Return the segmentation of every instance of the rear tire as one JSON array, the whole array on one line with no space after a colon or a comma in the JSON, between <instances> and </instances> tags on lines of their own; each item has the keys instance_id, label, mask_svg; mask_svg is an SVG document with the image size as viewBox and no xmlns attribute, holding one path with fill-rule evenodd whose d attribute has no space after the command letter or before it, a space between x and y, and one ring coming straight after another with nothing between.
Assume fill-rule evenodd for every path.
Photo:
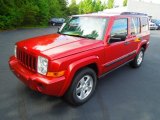
<instances>
[{"instance_id":1,"label":"rear tire","mask_svg":"<svg viewBox=\"0 0 160 120\"><path fill-rule=\"evenodd\" d=\"M90 68L84 68L80 70L75 74L75 75L73 79L73 82L72 82L70 87L67 92L64 96L65 100L71 104L75 106L81 105L88 101L90 99L94 92L96 87L97 81L97 77L95 71Z\"/></svg>"},{"instance_id":2,"label":"rear tire","mask_svg":"<svg viewBox=\"0 0 160 120\"><path fill-rule=\"evenodd\" d=\"M144 48L141 48L134 60L130 62L130 66L134 68L136 68L140 67L143 61L144 57Z\"/></svg>"}]
</instances>

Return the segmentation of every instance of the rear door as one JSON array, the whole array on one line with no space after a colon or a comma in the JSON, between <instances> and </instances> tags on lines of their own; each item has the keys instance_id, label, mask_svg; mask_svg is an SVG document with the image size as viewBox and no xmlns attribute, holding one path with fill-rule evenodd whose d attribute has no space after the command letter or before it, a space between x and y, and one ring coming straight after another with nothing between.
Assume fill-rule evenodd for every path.
<instances>
[{"instance_id":1,"label":"rear door","mask_svg":"<svg viewBox=\"0 0 160 120\"><path fill-rule=\"evenodd\" d=\"M129 28L128 41L127 39L128 43L128 50L130 50L130 52L135 51L137 50L138 46L138 45L142 40L146 40L150 37L146 36L148 35L148 27L149 29L148 25L148 21L147 17L140 17L134 16L130 18L129 22L129 26L130 30ZM135 57L134 55L133 57Z\"/></svg>"},{"instance_id":2,"label":"rear door","mask_svg":"<svg viewBox=\"0 0 160 120\"><path fill-rule=\"evenodd\" d=\"M141 37L140 35L141 40L145 40L149 41L150 36L149 23L148 17L141 17Z\"/></svg>"},{"instance_id":3,"label":"rear door","mask_svg":"<svg viewBox=\"0 0 160 120\"><path fill-rule=\"evenodd\" d=\"M141 39L141 35L140 22L140 18L138 17L130 17L129 20L129 31L126 41L127 46L126 44L126 46L129 53L133 53L131 52L136 53L136 51L138 47L138 43L139 43ZM131 56L132 58L135 57L135 54L132 55L134 56Z\"/></svg>"}]
</instances>

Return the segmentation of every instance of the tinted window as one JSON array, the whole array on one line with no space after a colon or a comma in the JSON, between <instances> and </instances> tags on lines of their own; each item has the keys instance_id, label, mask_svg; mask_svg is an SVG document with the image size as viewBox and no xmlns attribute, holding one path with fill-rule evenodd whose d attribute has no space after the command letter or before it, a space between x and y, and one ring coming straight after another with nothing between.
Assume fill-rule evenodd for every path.
<instances>
[{"instance_id":1,"label":"tinted window","mask_svg":"<svg viewBox=\"0 0 160 120\"><path fill-rule=\"evenodd\" d=\"M126 19L119 19L115 20L112 28L111 35L118 35L116 34L120 35L119 34L127 35L128 31L128 19L124 18Z\"/></svg>"},{"instance_id":2,"label":"tinted window","mask_svg":"<svg viewBox=\"0 0 160 120\"><path fill-rule=\"evenodd\" d=\"M140 23L139 18L131 18L131 32L132 36L133 34L137 34L140 33Z\"/></svg>"},{"instance_id":3,"label":"tinted window","mask_svg":"<svg viewBox=\"0 0 160 120\"><path fill-rule=\"evenodd\" d=\"M146 17L142 17L141 20L141 31L143 32L144 31L148 31L149 29L148 22L148 18Z\"/></svg>"}]
</instances>

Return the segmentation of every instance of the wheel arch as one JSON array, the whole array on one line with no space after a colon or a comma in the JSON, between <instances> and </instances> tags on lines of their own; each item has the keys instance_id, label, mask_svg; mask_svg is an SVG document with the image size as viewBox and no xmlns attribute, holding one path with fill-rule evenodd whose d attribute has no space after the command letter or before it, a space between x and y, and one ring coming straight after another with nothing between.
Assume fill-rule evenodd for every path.
<instances>
[{"instance_id":1,"label":"wheel arch","mask_svg":"<svg viewBox=\"0 0 160 120\"><path fill-rule=\"evenodd\" d=\"M145 52L147 48L147 43L144 44L143 45L142 43L141 48L143 48Z\"/></svg>"},{"instance_id":2,"label":"wheel arch","mask_svg":"<svg viewBox=\"0 0 160 120\"><path fill-rule=\"evenodd\" d=\"M145 48L144 49L145 52L148 46L147 42L149 42L147 40L143 40L143 42L142 40L138 46L137 50L137 54L141 48Z\"/></svg>"},{"instance_id":3,"label":"wheel arch","mask_svg":"<svg viewBox=\"0 0 160 120\"><path fill-rule=\"evenodd\" d=\"M71 84L75 74L80 70L86 67L90 68L94 70L97 76L99 76L101 74L101 70L99 58L98 56L91 56L86 58L73 62L75 63L71 63L68 67L66 80L63 87L60 92L59 95L59 96L63 96L68 89L70 85Z\"/></svg>"}]
</instances>

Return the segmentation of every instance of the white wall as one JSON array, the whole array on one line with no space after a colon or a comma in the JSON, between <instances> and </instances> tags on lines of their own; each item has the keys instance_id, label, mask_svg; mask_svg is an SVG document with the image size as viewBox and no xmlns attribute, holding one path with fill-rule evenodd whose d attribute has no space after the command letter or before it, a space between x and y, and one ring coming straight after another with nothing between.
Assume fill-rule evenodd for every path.
<instances>
[{"instance_id":1,"label":"white wall","mask_svg":"<svg viewBox=\"0 0 160 120\"><path fill-rule=\"evenodd\" d=\"M128 0L127 7L127 11L134 12L139 12L148 14L148 15L153 17L151 18L160 19L160 4L150 3L145 2L136 0Z\"/></svg>"}]
</instances>

